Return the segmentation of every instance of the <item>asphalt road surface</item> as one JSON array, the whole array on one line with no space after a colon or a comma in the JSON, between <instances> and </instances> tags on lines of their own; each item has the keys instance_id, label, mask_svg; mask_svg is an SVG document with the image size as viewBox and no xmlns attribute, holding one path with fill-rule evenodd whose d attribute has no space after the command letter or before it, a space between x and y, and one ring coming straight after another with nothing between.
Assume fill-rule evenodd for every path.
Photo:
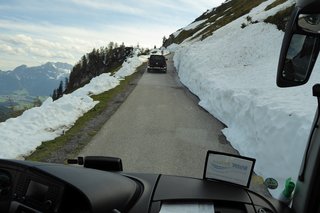
<instances>
[{"instance_id":1,"label":"asphalt road surface","mask_svg":"<svg viewBox=\"0 0 320 213\"><path fill-rule=\"evenodd\" d=\"M179 81L173 65L172 56L167 56L168 72L165 74L145 72L136 87L126 100L96 135L92 140L82 151L80 155L84 156L93 155L120 157L122 160L124 171L129 172L157 173L195 177L201 178L203 174L204 163L207 150L211 150L222 151L232 153L237 153L225 139L220 130L224 128L222 124L198 105L198 99L189 92Z\"/></svg>"}]
</instances>

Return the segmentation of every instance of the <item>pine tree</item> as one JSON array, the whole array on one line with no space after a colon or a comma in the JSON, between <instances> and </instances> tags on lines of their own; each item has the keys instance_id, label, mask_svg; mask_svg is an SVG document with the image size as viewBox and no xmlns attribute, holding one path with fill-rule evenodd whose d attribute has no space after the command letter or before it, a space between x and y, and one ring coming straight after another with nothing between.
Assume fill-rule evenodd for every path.
<instances>
[{"instance_id":1,"label":"pine tree","mask_svg":"<svg viewBox=\"0 0 320 213\"><path fill-rule=\"evenodd\" d=\"M69 83L69 80L66 76L65 81L65 83L64 90L65 88L64 92L68 87Z\"/></svg>"},{"instance_id":2,"label":"pine tree","mask_svg":"<svg viewBox=\"0 0 320 213\"><path fill-rule=\"evenodd\" d=\"M111 50L114 48L114 42L110 42L108 45L108 49Z\"/></svg>"},{"instance_id":3,"label":"pine tree","mask_svg":"<svg viewBox=\"0 0 320 213\"><path fill-rule=\"evenodd\" d=\"M83 55L81 59L81 70L82 72L86 72L87 71L88 61L86 55Z\"/></svg>"},{"instance_id":4,"label":"pine tree","mask_svg":"<svg viewBox=\"0 0 320 213\"><path fill-rule=\"evenodd\" d=\"M131 54L132 54L133 48L125 47L125 44L122 42L120 46L116 42L111 42L105 47L101 47L97 49L93 49L91 52L86 54L82 56L80 62L76 63L72 70L69 77L68 82L63 85L65 89L61 94L58 87L56 90L56 94L57 98L61 97L63 93L69 93L89 82L92 78L102 73L111 72L115 68L121 65L126 58Z\"/></svg>"},{"instance_id":5,"label":"pine tree","mask_svg":"<svg viewBox=\"0 0 320 213\"><path fill-rule=\"evenodd\" d=\"M63 81L60 81L60 84L57 90L57 98L59 98L63 96Z\"/></svg>"},{"instance_id":6,"label":"pine tree","mask_svg":"<svg viewBox=\"0 0 320 213\"><path fill-rule=\"evenodd\" d=\"M163 40L162 45L163 47L167 39L165 35L162 40Z\"/></svg>"},{"instance_id":7,"label":"pine tree","mask_svg":"<svg viewBox=\"0 0 320 213\"><path fill-rule=\"evenodd\" d=\"M53 101L57 100L57 90L55 88L53 91L52 97Z\"/></svg>"}]
</instances>

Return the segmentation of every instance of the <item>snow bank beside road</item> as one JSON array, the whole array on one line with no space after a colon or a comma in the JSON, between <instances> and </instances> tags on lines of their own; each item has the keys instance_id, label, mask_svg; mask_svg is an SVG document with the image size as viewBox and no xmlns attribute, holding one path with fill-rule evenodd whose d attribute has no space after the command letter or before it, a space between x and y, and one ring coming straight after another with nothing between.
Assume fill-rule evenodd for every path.
<instances>
[{"instance_id":1,"label":"snow bank beside road","mask_svg":"<svg viewBox=\"0 0 320 213\"><path fill-rule=\"evenodd\" d=\"M168 49L175 49L174 61L181 81L194 93L201 99L199 104L228 126L222 131L232 145L243 155L258 159L254 171L265 178L272 177L279 181L278 189L270 192L276 197L282 189L285 179L289 177L297 178L299 169L307 141L312 121L316 108L316 100L311 94L312 83L298 88L283 89L277 88L275 81L279 53L284 32L278 31L274 25L260 23L248 26L240 31L241 19L217 31L206 40L189 45L183 44L179 47L173 46Z\"/></svg>"},{"instance_id":2,"label":"snow bank beside road","mask_svg":"<svg viewBox=\"0 0 320 213\"><path fill-rule=\"evenodd\" d=\"M149 58L145 56L142 56L138 57L128 58L126 62L122 65L122 68L118 71L116 72L114 76L120 79L121 79L132 74L136 71L136 68L142 64L142 63L147 61L148 59Z\"/></svg>"},{"instance_id":3,"label":"snow bank beside road","mask_svg":"<svg viewBox=\"0 0 320 213\"><path fill-rule=\"evenodd\" d=\"M99 94L109 90L117 86L124 77L130 75L135 72L137 67L141 65L147 59L135 56L129 59L123 64L121 69L113 76L107 73L105 73L91 80L90 83L70 94L66 95L54 102L49 98L43 103L41 107L37 107L27 110L20 117L9 119L5 122L0 123L0 158L16 158L28 154L39 146L44 141L52 140L59 136L72 127L78 118L95 106L98 102L94 101L90 96L95 94Z\"/></svg>"}]
</instances>

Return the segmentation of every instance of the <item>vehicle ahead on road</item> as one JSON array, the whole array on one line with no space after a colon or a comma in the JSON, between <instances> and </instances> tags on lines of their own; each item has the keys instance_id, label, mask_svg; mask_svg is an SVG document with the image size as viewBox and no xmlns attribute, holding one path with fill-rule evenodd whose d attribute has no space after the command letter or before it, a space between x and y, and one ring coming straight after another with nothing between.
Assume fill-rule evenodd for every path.
<instances>
[{"instance_id":1,"label":"vehicle ahead on road","mask_svg":"<svg viewBox=\"0 0 320 213\"><path fill-rule=\"evenodd\" d=\"M122 164L120 159L104 157L84 157L69 161L69 163L76 163L84 166L84 168L73 166L14 160L0 160L0 212L26 213L51 212L183 212L189 211L198 212L262 212L299 213L320 212L320 134L319 130L320 120L320 84L313 86L313 95L317 97L319 104L305 153L291 207L287 206L276 200L268 198L251 191L248 187L255 163L254 159L215 152L208 152L204 168L203 179L190 178L156 174L128 173L122 172ZM310 76L320 49L320 0L298 1L289 23L283 42L279 62L277 78L277 85L281 87L297 86L306 83ZM290 202L292 192L292 187L284 193ZM276 186L270 181L270 186Z\"/></svg>"},{"instance_id":2,"label":"vehicle ahead on road","mask_svg":"<svg viewBox=\"0 0 320 213\"><path fill-rule=\"evenodd\" d=\"M167 71L167 65L165 56L161 55L150 55L148 62L147 72L162 72L166 73Z\"/></svg>"}]
</instances>

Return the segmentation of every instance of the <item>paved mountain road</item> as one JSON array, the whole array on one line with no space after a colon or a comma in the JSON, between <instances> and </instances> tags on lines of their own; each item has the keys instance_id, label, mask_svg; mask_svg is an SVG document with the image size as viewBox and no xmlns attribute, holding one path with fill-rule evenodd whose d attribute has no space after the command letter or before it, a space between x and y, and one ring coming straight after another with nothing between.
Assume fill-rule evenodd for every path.
<instances>
[{"instance_id":1,"label":"paved mountain road","mask_svg":"<svg viewBox=\"0 0 320 213\"><path fill-rule=\"evenodd\" d=\"M131 172L157 173L179 175L202 178L205 157L207 150L214 150L235 153L235 151L225 139L221 131L223 125L200 107L197 104L198 101L179 81L173 65L172 56L168 56L168 74L150 73L145 72L136 87L126 100L96 135L92 140L82 151L80 155L84 156L89 155L98 155L120 157L123 163L124 171Z\"/></svg>"}]
</instances>

